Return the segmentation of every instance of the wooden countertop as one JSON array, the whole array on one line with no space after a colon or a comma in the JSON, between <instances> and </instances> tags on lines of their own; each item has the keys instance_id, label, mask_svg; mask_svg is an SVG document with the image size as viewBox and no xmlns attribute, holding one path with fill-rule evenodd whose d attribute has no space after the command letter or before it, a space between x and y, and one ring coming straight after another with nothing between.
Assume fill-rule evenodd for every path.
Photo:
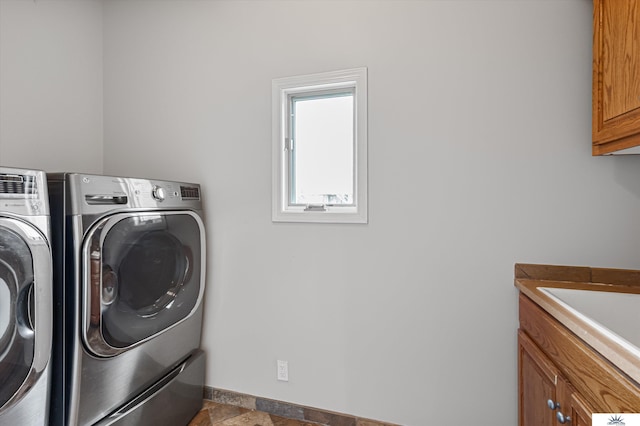
<instances>
[{"instance_id":1,"label":"wooden countertop","mask_svg":"<svg viewBox=\"0 0 640 426\"><path fill-rule=\"evenodd\" d=\"M637 383L640 383L640 348L628 342L616 334L616 330L611 330L570 307L541 288L558 288L597 291L602 292L640 294L640 271L615 269L525 264L515 264L515 285L518 289L619 369ZM603 309L613 308L603 304ZM607 298L603 294L603 301Z\"/></svg>"}]
</instances>

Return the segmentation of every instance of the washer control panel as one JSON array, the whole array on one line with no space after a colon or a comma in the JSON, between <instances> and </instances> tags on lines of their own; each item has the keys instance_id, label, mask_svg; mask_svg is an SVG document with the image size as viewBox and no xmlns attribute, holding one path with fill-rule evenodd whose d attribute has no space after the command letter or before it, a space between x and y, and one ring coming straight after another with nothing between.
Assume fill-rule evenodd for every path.
<instances>
[{"instance_id":1,"label":"washer control panel","mask_svg":"<svg viewBox=\"0 0 640 426\"><path fill-rule=\"evenodd\" d=\"M0 210L20 215L34 216L49 215L48 196L45 171L21 169L4 167L0 167Z\"/></svg>"}]
</instances>

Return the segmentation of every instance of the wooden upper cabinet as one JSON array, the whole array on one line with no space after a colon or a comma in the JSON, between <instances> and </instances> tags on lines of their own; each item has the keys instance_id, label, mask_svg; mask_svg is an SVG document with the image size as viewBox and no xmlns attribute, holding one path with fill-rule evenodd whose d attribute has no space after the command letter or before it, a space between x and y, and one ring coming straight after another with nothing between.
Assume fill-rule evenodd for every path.
<instances>
[{"instance_id":1,"label":"wooden upper cabinet","mask_svg":"<svg viewBox=\"0 0 640 426\"><path fill-rule=\"evenodd\" d=\"M593 53L593 110L592 121L593 155L600 155L632 148L628 153L640 153L640 0L594 0Z\"/></svg>"}]
</instances>

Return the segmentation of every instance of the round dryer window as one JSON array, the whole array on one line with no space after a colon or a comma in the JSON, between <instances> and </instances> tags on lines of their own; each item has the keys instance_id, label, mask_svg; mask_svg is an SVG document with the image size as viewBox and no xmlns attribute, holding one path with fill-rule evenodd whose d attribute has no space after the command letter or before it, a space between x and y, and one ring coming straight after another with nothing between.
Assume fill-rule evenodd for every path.
<instances>
[{"instance_id":1,"label":"round dryer window","mask_svg":"<svg viewBox=\"0 0 640 426\"><path fill-rule=\"evenodd\" d=\"M126 249L117 268L118 272L117 277L123 285L120 290L120 301L124 306L140 315L154 316L168 307L173 302L187 280L193 260L190 250L182 245L180 241L170 233L162 230L157 230L130 237L133 241L127 242Z\"/></svg>"},{"instance_id":2,"label":"round dryer window","mask_svg":"<svg viewBox=\"0 0 640 426\"><path fill-rule=\"evenodd\" d=\"M88 321L88 344L100 355L112 354L108 348L125 349L157 334L188 317L195 309L201 297L202 278L201 274L202 224L194 215L185 213L124 215L108 219L91 234L91 239L86 253L90 270L88 287L90 296L86 313Z\"/></svg>"},{"instance_id":3,"label":"round dryer window","mask_svg":"<svg viewBox=\"0 0 640 426\"><path fill-rule=\"evenodd\" d=\"M33 297L32 292L34 276L32 262L32 255L29 247L22 237L10 229L0 225L0 377L2 377L2 386L0 386L0 408L4 405L20 388L30 372L34 357L35 332L32 323Z\"/></svg>"}]
</instances>

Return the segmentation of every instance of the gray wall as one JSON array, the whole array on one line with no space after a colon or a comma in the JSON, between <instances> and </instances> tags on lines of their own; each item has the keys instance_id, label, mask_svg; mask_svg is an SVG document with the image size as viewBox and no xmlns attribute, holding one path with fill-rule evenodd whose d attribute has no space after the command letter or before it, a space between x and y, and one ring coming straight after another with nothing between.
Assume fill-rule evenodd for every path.
<instances>
[{"instance_id":1,"label":"gray wall","mask_svg":"<svg viewBox=\"0 0 640 426\"><path fill-rule=\"evenodd\" d=\"M95 0L47 0L43 1L21 0L0 0L0 165L62 171L66 170L98 173L102 171L103 114L102 85L102 2Z\"/></svg>"},{"instance_id":2,"label":"gray wall","mask_svg":"<svg viewBox=\"0 0 640 426\"><path fill-rule=\"evenodd\" d=\"M462 425L511 426L516 423L516 364L517 294L513 286L513 264L519 262L640 268L640 159L634 156L591 158L591 0L332 1L114 1L104 2L103 58L98 48L87 53L88 67L103 62L104 98L90 96L104 106L104 173L198 181L203 183L209 232L208 283L203 344L208 354L206 385L403 424L420 426L448 419ZM270 219L271 193L271 79L362 66L369 68L369 225L273 224ZM276 382L276 359L289 360L290 382ZM6 106L3 82L1 119L21 109ZM54 4L60 14L71 1L46 0L35 4ZM1 56L5 56L6 17L2 16ZM7 149L6 134L0 132L0 155ZM62 120L71 120L71 112L57 111ZM2 58L2 83L9 64ZM72 96L85 96L69 84ZM93 14L79 21L95 24Z\"/></svg>"},{"instance_id":3,"label":"gray wall","mask_svg":"<svg viewBox=\"0 0 640 426\"><path fill-rule=\"evenodd\" d=\"M214 1L115 2L105 3L105 172L195 180L204 183L210 242L204 345L208 353L207 385L404 424L427 425L449 416L458 425L516 424L516 292L513 286L513 264L521 262L640 268L640 158L591 158L591 2L586 0L540 1L469 1ZM271 222L270 87L272 78L355 67L369 67L369 225L275 224ZM276 382L276 359L289 360L290 383Z\"/></svg>"}]
</instances>

